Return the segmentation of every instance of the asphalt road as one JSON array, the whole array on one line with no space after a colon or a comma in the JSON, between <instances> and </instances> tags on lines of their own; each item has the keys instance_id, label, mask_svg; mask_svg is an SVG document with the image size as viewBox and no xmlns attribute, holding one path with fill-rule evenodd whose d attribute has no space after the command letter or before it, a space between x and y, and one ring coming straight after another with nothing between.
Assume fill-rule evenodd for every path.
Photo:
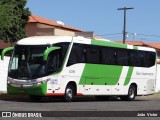
<instances>
[{"instance_id":1,"label":"asphalt road","mask_svg":"<svg viewBox=\"0 0 160 120\"><path fill-rule=\"evenodd\" d=\"M99 112L100 111L104 113L105 112L109 113L113 112L111 116L107 117L107 119L109 119L113 120L113 115L115 120L116 118L123 119L125 118L120 117L115 117L116 115L121 116L121 115L125 117L126 119L127 114L135 115L131 112L136 110L135 117L136 118L129 117L129 119L136 119L140 118L136 116L139 113L142 115L147 113L145 113L136 111L148 111L146 112L149 113L153 113L157 114L157 111L160 111L160 94L156 94L154 95L148 96L136 97L136 101L121 101L120 99L112 98L108 100L104 101L99 101L97 100L93 97L82 97L74 98L76 99L72 102L68 103L61 101L61 99L47 98L42 99L42 101L38 102L34 102L31 100L26 96L16 96L0 95L0 111L10 111L14 112L16 111L20 112L25 111L58 111L59 115L60 113L62 114L63 113L63 115L55 119L59 119L61 120L66 119L63 112L59 111L76 111L81 112L79 116L75 116L78 114L75 112L73 112L73 117L69 118L67 118L71 120L76 118L80 120L89 119L93 119L91 120L97 119L101 120L102 119L106 119L106 118L106 117L102 115L102 117L98 116ZM157 119L157 120L160 118L158 117L149 117L146 115L145 117L141 117L142 120ZM119 112L122 111L132 111L130 112L123 112ZM158 112L159 117L160 116L160 112ZM46 118L48 119L52 119L54 118ZM37 120L40 119L38 117ZM43 118L41 118L41 119L45 119ZM89 111L88 113L86 112ZM117 112L114 111L119 111ZM1 117L0 120L2 119Z\"/></svg>"}]
</instances>

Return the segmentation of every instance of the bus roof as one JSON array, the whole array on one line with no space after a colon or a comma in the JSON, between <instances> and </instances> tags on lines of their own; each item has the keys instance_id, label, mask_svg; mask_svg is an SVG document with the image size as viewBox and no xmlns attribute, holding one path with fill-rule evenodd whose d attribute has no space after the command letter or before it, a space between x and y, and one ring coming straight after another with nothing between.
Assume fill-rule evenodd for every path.
<instances>
[{"instance_id":1,"label":"bus roof","mask_svg":"<svg viewBox=\"0 0 160 120\"><path fill-rule=\"evenodd\" d=\"M72 38L73 37L67 36L31 36L33 37L29 37L19 40L17 43L17 45L44 45L53 44L59 42L71 42Z\"/></svg>"},{"instance_id":2,"label":"bus roof","mask_svg":"<svg viewBox=\"0 0 160 120\"><path fill-rule=\"evenodd\" d=\"M51 45L55 43L62 42L70 42L74 41L72 42L76 43L89 44L101 46L107 46L111 47L124 48L133 49L142 50L151 51L155 51L155 49L147 47L136 46L125 44L123 44L107 40L95 39L94 38L92 39L82 37L78 37L64 36L31 36L33 37L29 37L19 40L17 43L17 45Z\"/></svg>"}]
</instances>

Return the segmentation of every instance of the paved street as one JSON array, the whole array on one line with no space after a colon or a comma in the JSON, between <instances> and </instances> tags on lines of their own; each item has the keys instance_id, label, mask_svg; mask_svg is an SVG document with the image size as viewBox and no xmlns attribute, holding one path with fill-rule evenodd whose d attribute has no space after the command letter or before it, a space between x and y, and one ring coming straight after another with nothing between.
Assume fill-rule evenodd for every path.
<instances>
[{"instance_id":1,"label":"paved street","mask_svg":"<svg viewBox=\"0 0 160 120\"><path fill-rule=\"evenodd\" d=\"M103 101L98 101L93 97L80 97L76 98L73 102L69 103L64 102L59 99L55 99L51 98L52 99L46 98L42 99L42 101L38 102L34 102L30 100L27 96L16 96L0 95L0 111L83 111L81 112L86 111L160 111L160 95L158 94L154 94L156 95L147 96L137 97L135 101L121 101L118 99L113 98L109 100ZM83 117L78 118L81 120L82 118ZM146 119L145 120L149 118L142 117ZM64 119L62 118L56 118L59 119ZM153 119L158 119L157 117ZM85 118L88 119L89 119L89 117ZM103 119L101 116L100 119Z\"/></svg>"}]
</instances>

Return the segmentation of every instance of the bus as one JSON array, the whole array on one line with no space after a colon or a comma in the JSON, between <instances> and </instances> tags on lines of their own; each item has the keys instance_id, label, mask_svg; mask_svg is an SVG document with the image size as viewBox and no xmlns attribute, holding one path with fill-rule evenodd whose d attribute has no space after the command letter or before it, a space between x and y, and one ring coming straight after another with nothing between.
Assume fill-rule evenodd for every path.
<instances>
[{"instance_id":1,"label":"bus","mask_svg":"<svg viewBox=\"0 0 160 120\"><path fill-rule=\"evenodd\" d=\"M20 40L16 43L15 47L9 47L4 49L1 54L1 59L4 60L4 56L8 51L12 51L8 69L7 86L7 93L12 94L23 94L28 95L34 100L39 100L43 97L48 97L61 96L67 102L71 102L75 96L96 96L97 98L101 98L109 96L115 96L119 97L123 100L127 100L130 101L134 100L136 96L153 94L155 92L156 76L156 63L157 55L155 49L146 47L135 46L131 45L123 44L111 41L92 38L77 37L63 36L33 36L35 37L30 37Z\"/></svg>"}]
</instances>

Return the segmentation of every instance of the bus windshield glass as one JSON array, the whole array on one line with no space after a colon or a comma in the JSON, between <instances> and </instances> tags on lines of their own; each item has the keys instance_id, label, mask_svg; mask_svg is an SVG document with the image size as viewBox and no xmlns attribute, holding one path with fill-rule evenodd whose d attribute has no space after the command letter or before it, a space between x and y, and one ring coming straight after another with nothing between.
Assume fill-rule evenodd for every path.
<instances>
[{"instance_id":1,"label":"bus windshield glass","mask_svg":"<svg viewBox=\"0 0 160 120\"><path fill-rule=\"evenodd\" d=\"M47 75L52 74L60 70L62 67L64 60L66 54L69 46L69 43L64 43L57 43L52 46L59 47L61 48L50 52L48 56L47 61L44 61L43 58L44 51L49 47L51 46L47 45L29 45L31 46L23 45L17 45L16 44L15 49L10 60L8 76L15 79L27 80L34 79L46 76Z\"/></svg>"},{"instance_id":2,"label":"bus windshield glass","mask_svg":"<svg viewBox=\"0 0 160 120\"><path fill-rule=\"evenodd\" d=\"M43 54L45 50L46 48L47 50L47 46L30 46L18 45L16 46L10 61L9 67L9 71L8 76L17 79L24 79L24 80L37 78L45 76L45 61L43 61Z\"/></svg>"}]
</instances>

